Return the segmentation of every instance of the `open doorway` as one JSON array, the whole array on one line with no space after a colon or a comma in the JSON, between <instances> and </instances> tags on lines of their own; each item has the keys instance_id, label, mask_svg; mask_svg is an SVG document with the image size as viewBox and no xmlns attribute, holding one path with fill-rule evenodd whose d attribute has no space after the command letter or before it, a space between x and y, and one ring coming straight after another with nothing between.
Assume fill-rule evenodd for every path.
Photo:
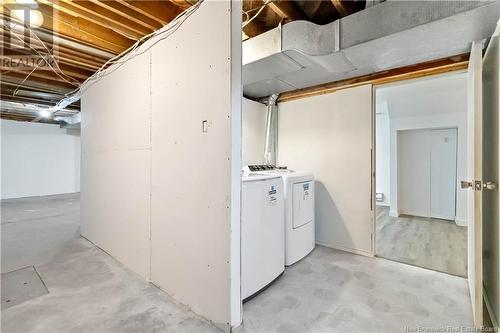
<instances>
[{"instance_id":1,"label":"open doorway","mask_svg":"<svg viewBox=\"0 0 500 333\"><path fill-rule=\"evenodd\" d=\"M382 86L375 89L376 135L376 233L375 254L380 257L417 266L464 277L467 275L467 198L465 193L459 189L459 179L466 176L467 156L467 124L466 93L467 85L465 73L455 73L405 82L401 84Z\"/></svg>"}]
</instances>

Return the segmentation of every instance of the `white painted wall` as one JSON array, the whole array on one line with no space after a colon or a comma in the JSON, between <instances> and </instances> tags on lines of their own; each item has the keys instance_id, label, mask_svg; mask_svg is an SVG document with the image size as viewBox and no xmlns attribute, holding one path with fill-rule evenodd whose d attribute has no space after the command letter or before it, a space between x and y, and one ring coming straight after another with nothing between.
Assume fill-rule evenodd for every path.
<instances>
[{"instance_id":1,"label":"white painted wall","mask_svg":"<svg viewBox=\"0 0 500 333\"><path fill-rule=\"evenodd\" d=\"M371 169L372 127L372 85L366 85L358 87L342 90L329 94L300 99L279 104L279 138L278 161L280 165L285 165L294 170L312 172L316 178L315 189L316 243L353 252L368 255L373 254L372 242L373 222L373 213L371 206L372 173Z\"/></svg>"},{"instance_id":2,"label":"white painted wall","mask_svg":"<svg viewBox=\"0 0 500 333\"><path fill-rule=\"evenodd\" d=\"M266 105L244 98L243 98L242 117L242 161L243 165L258 164L263 164L264 162L265 128L266 118Z\"/></svg>"},{"instance_id":3,"label":"white painted wall","mask_svg":"<svg viewBox=\"0 0 500 333\"><path fill-rule=\"evenodd\" d=\"M1 199L49 195L78 192L80 191L80 130L60 129L59 125L1 120Z\"/></svg>"},{"instance_id":4,"label":"white painted wall","mask_svg":"<svg viewBox=\"0 0 500 333\"><path fill-rule=\"evenodd\" d=\"M232 61L241 47L241 9L231 10L231 2L206 1L169 37L159 42L150 50L126 63L86 91L82 99L82 144L83 148L82 193L82 234L133 270L160 287L179 301L224 329L228 329L230 322L230 289L239 289L239 277L233 288L229 269L239 272L239 262L230 262L230 226L239 223L239 183L242 145L232 146L232 136L241 137L241 80L235 79L242 73L239 59ZM208 122L208 132L202 132L202 121ZM240 312L241 305L237 299L235 312ZM231 28L236 21L238 35ZM237 176L237 184L231 181ZM235 215L238 221L230 220Z\"/></svg>"},{"instance_id":5,"label":"white painted wall","mask_svg":"<svg viewBox=\"0 0 500 333\"><path fill-rule=\"evenodd\" d=\"M378 109L375 120L376 122L376 193L383 193L385 199L381 202L377 202L377 205L382 205L389 206L391 197L390 188L390 120L387 111L378 113Z\"/></svg>"}]
</instances>

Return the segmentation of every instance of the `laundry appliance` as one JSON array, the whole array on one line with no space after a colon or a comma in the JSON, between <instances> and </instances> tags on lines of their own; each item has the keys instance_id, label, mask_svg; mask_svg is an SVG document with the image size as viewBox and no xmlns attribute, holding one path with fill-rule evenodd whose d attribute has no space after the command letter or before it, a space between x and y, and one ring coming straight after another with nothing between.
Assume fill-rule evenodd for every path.
<instances>
[{"instance_id":1,"label":"laundry appliance","mask_svg":"<svg viewBox=\"0 0 500 333\"><path fill-rule=\"evenodd\" d=\"M285 265L288 266L293 264L303 258L313 250L315 246L315 187L313 174L309 173L295 171L270 165L249 165L244 167L244 172L249 175L276 175L282 177L284 188L284 197L285 203L284 207L285 221Z\"/></svg>"},{"instance_id":2,"label":"laundry appliance","mask_svg":"<svg viewBox=\"0 0 500 333\"><path fill-rule=\"evenodd\" d=\"M284 208L283 185L281 177L277 175L267 175L249 174L242 177L241 224L241 283L242 297L244 301L249 299L268 286L284 272L285 241L284 230Z\"/></svg>"}]
</instances>

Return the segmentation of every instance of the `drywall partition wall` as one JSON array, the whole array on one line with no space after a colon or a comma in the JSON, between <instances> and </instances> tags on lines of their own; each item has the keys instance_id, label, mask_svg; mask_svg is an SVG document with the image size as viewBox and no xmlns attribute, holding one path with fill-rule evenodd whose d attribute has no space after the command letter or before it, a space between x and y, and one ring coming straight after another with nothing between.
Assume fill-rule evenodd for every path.
<instances>
[{"instance_id":1,"label":"drywall partition wall","mask_svg":"<svg viewBox=\"0 0 500 333\"><path fill-rule=\"evenodd\" d=\"M236 304L235 314L240 315L241 301L238 293L230 294L230 290L239 290L239 278L230 280L230 268L239 273L239 262L230 262L230 248L235 248L234 257L239 258L239 249L231 243L231 234L239 224L239 205L241 158L241 102L241 43L241 2L205 1L169 37L157 42L147 51L127 62L86 91L82 99L83 164L82 211L82 234L129 267L151 281L179 301L227 331L231 324L239 325L238 317L230 323L230 302Z\"/></svg>"},{"instance_id":2,"label":"drywall partition wall","mask_svg":"<svg viewBox=\"0 0 500 333\"><path fill-rule=\"evenodd\" d=\"M1 120L1 199L51 195L76 192L80 192L80 130L61 129L59 125Z\"/></svg>"},{"instance_id":3,"label":"drywall partition wall","mask_svg":"<svg viewBox=\"0 0 500 333\"><path fill-rule=\"evenodd\" d=\"M211 320L221 328L230 329L230 244L231 189L232 81L232 46L241 47L241 38L233 46L231 40L231 1L206 1L189 19L189 24L184 24L169 38L157 44L152 50L152 140L153 146L151 160L152 166L151 237L152 241L151 276L152 282L181 302L188 305L196 312ZM234 97L241 103L241 96Z\"/></svg>"},{"instance_id":4,"label":"drywall partition wall","mask_svg":"<svg viewBox=\"0 0 500 333\"><path fill-rule=\"evenodd\" d=\"M266 105L244 98L243 98L242 115L242 165L259 164L264 164L264 159L265 132L266 118Z\"/></svg>"},{"instance_id":5,"label":"drywall partition wall","mask_svg":"<svg viewBox=\"0 0 500 333\"><path fill-rule=\"evenodd\" d=\"M432 129L457 128L457 173L456 196L456 213L455 222L459 225L467 225L467 192L460 189L459 182L462 179L466 179L467 165L467 112L457 112L455 113L446 113L438 115L392 118L390 122L391 134L391 193L398 193L398 168L397 163L398 159L397 136L398 131L421 129ZM392 195L390 206L390 215L395 216L399 215L398 195ZM466 108L466 104L462 107Z\"/></svg>"},{"instance_id":6,"label":"drywall partition wall","mask_svg":"<svg viewBox=\"0 0 500 333\"><path fill-rule=\"evenodd\" d=\"M151 151L150 126L151 122L150 105L150 53L147 52L126 62L120 67L91 86L82 97L82 118L81 122L82 142L81 234L128 267L145 278L149 280L150 264L150 205Z\"/></svg>"},{"instance_id":7,"label":"drywall partition wall","mask_svg":"<svg viewBox=\"0 0 500 333\"><path fill-rule=\"evenodd\" d=\"M372 239L373 225L372 196L372 167L371 163L372 135L372 85L365 85L359 87L342 90L329 94L296 100L279 104L278 153L278 163L294 170L313 172L316 180L316 200L315 204L316 222L316 243L353 252L368 255L373 255Z\"/></svg>"}]
</instances>

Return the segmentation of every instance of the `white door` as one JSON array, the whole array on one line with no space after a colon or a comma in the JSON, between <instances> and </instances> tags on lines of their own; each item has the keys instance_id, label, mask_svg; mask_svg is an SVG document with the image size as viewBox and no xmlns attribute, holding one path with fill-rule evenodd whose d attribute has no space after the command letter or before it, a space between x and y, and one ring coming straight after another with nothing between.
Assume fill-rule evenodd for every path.
<instances>
[{"instance_id":1,"label":"white door","mask_svg":"<svg viewBox=\"0 0 500 333\"><path fill-rule=\"evenodd\" d=\"M472 307L473 311L475 326L480 328L483 324L482 254L481 197L481 191L473 191L473 179L482 179L482 57L483 41L479 42L473 42L471 50L468 71L468 113L467 126L468 130L467 147L468 158L467 173L469 181L463 182L462 187L471 186L468 196L467 216L468 220L468 280Z\"/></svg>"},{"instance_id":2,"label":"white door","mask_svg":"<svg viewBox=\"0 0 500 333\"><path fill-rule=\"evenodd\" d=\"M482 55L482 42L473 43L469 63L469 122L473 121L474 136L470 136L470 144L474 149L474 163L470 164L468 169L469 181L462 182L462 187L471 189L470 196L471 210L469 215L468 274L469 284L475 324L479 328L483 323L483 299L493 325L498 326L498 320L500 316L500 289L499 285L500 275L499 195L498 191L499 173L499 116L500 104L499 100L500 90L499 78L500 74L500 61L498 27L495 35L491 38L483 60Z\"/></svg>"},{"instance_id":3,"label":"white door","mask_svg":"<svg viewBox=\"0 0 500 333\"><path fill-rule=\"evenodd\" d=\"M454 220L456 213L456 186L457 182L456 178L457 168L457 129L434 129L430 131L430 217L449 220Z\"/></svg>"},{"instance_id":4,"label":"white door","mask_svg":"<svg viewBox=\"0 0 500 333\"><path fill-rule=\"evenodd\" d=\"M498 189L499 177L499 106L500 84L499 80L500 70L499 38L498 34L492 37L484 56L482 74L482 159L481 178L474 178L481 180L482 191L475 191L480 197L480 217L482 225L483 283L484 296L490 317L493 323L498 326L498 320L500 320L500 242L499 211L499 193Z\"/></svg>"}]
</instances>

